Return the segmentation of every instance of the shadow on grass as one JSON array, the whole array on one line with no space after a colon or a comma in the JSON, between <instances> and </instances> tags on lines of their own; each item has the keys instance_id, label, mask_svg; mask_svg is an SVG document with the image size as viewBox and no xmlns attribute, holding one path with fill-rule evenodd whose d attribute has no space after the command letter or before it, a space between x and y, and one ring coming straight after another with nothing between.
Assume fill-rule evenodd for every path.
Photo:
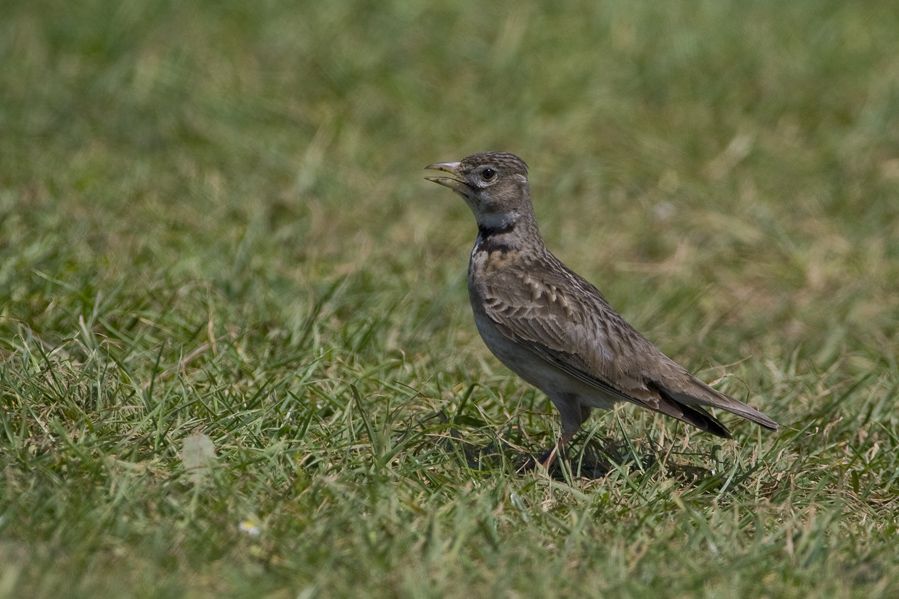
<instances>
[{"instance_id":1,"label":"shadow on grass","mask_svg":"<svg viewBox=\"0 0 899 599\"><path fill-rule=\"evenodd\" d=\"M636 448L628 441L619 439L598 439L592 438L582 445L575 442L569 450L561 452L550 467L549 474L556 480L565 480L565 468L577 478L595 480L603 478L615 470L634 471L646 471L662 469L670 476L689 484L698 484L708 479L718 477L709 468L674 460L668 451L658 447ZM464 440L458 430L451 430L449 436L442 441L447 450L463 455L468 467L477 470L501 470L505 464L510 464L518 474L523 474L541 467L549 456L552 448L533 453L514 443L503 441L492 441L484 445ZM710 452L690 454L705 461L715 461L714 454Z\"/></svg>"}]
</instances>

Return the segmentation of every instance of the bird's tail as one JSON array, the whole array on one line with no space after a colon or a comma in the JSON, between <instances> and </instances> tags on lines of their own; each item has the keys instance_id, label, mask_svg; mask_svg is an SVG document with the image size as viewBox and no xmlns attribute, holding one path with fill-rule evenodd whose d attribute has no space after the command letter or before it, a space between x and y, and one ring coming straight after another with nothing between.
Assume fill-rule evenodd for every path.
<instances>
[{"instance_id":1,"label":"bird's tail","mask_svg":"<svg viewBox=\"0 0 899 599\"><path fill-rule=\"evenodd\" d=\"M756 423L767 429L776 431L779 427L778 423L763 413L710 387L692 375L688 375L687 379L680 389L668 387L667 391L678 401L692 407L707 406L724 410Z\"/></svg>"},{"instance_id":2,"label":"bird's tail","mask_svg":"<svg viewBox=\"0 0 899 599\"><path fill-rule=\"evenodd\" d=\"M660 400L656 409L662 413L693 425L702 430L723 438L731 438L731 434L727 427L701 407L688 404L677 399L664 388L659 385L650 383L649 387L658 393Z\"/></svg>"},{"instance_id":3,"label":"bird's tail","mask_svg":"<svg viewBox=\"0 0 899 599\"><path fill-rule=\"evenodd\" d=\"M717 420L706 412L703 407L711 407L721 409L756 423L770 430L778 430L779 425L767 415L741 402L722 394L691 375L687 374L683 379L677 381L678 385L665 385L654 381L652 386L662 397L681 411L683 415L673 415L702 429L722 437L730 437L729 431Z\"/></svg>"}]
</instances>

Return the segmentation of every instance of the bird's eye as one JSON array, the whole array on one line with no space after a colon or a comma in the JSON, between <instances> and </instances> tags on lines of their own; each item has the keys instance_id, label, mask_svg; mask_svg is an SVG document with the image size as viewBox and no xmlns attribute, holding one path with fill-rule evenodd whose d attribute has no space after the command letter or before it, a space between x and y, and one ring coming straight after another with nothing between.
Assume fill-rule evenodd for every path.
<instances>
[{"instance_id":1,"label":"bird's eye","mask_svg":"<svg viewBox=\"0 0 899 599\"><path fill-rule=\"evenodd\" d=\"M482 178L487 181L492 180L496 174L496 171L493 169L488 167L483 170L481 174Z\"/></svg>"}]
</instances>

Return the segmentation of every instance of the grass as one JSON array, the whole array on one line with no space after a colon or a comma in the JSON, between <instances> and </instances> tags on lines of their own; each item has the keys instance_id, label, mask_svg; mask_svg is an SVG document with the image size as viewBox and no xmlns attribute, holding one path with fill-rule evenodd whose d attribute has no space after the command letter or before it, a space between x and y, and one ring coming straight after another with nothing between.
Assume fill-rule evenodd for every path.
<instances>
[{"instance_id":1,"label":"grass","mask_svg":"<svg viewBox=\"0 0 899 599\"><path fill-rule=\"evenodd\" d=\"M899 593L899 418L894 407L899 383L899 13L892 2L755 2L498 4L475 7L458 2L95 2L7 2L0 30L0 596L51 596L379 596L665 596L894 597ZM538 214L549 245L663 349L723 389L767 412L784 426L774 435L729 418L737 439L724 442L627 406L591 419L559 476L515 472L522 459L551 445L559 425L547 400L498 365L478 340L467 305L464 270L475 227L461 201L421 179L423 165L485 149L514 151L529 161Z\"/></svg>"}]
</instances>

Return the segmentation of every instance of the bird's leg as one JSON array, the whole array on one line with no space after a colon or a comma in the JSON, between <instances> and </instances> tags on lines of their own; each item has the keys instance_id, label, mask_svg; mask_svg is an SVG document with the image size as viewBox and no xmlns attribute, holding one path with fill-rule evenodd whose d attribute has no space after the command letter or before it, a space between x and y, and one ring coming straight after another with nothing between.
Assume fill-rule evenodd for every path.
<instances>
[{"instance_id":1,"label":"bird's leg","mask_svg":"<svg viewBox=\"0 0 899 599\"><path fill-rule=\"evenodd\" d=\"M561 453L590 414L590 408L581 405L576 394L559 394L550 397L553 403L560 412L562 428L562 433L558 441L547 457L541 461L542 467L548 471L559 453Z\"/></svg>"},{"instance_id":2,"label":"bird's leg","mask_svg":"<svg viewBox=\"0 0 899 599\"><path fill-rule=\"evenodd\" d=\"M554 462L558 454L562 452L573 436L573 432L569 433L563 432L556 444L545 459L541 463L541 465L547 472Z\"/></svg>"}]
</instances>

